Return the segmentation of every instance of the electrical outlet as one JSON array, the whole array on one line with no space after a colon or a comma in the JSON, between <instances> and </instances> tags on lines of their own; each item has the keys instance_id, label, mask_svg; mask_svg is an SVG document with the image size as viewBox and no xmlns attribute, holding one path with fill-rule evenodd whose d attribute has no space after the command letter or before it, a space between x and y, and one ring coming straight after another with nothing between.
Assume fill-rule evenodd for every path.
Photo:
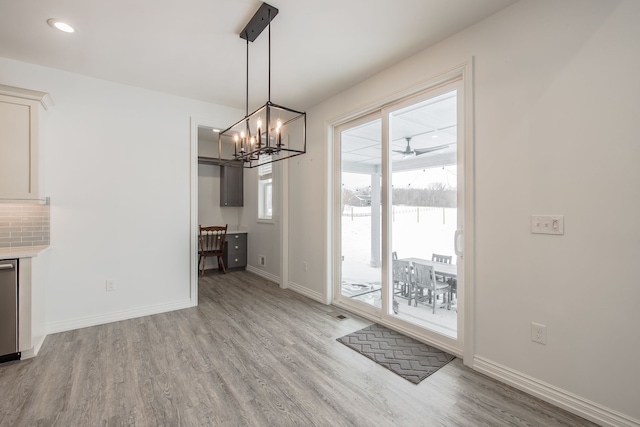
<instances>
[{"instance_id":1,"label":"electrical outlet","mask_svg":"<svg viewBox=\"0 0 640 427\"><path fill-rule=\"evenodd\" d=\"M261 255L258 255L258 264L261 266L266 266L266 260L265 256Z\"/></svg>"},{"instance_id":2,"label":"electrical outlet","mask_svg":"<svg viewBox=\"0 0 640 427\"><path fill-rule=\"evenodd\" d=\"M305 272L308 271L308 266L307 262L303 262L303 269Z\"/></svg>"},{"instance_id":3,"label":"electrical outlet","mask_svg":"<svg viewBox=\"0 0 640 427\"><path fill-rule=\"evenodd\" d=\"M537 324L539 323L531 322L531 341L546 345L547 341L547 330L545 325Z\"/></svg>"},{"instance_id":4,"label":"electrical outlet","mask_svg":"<svg viewBox=\"0 0 640 427\"><path fill-rule=\"evenodd\" d=\"M106 280L106 291L108 292L117 290L116 289L115 281L111 279L110 280Z\"/></svg>"}]
</instances>

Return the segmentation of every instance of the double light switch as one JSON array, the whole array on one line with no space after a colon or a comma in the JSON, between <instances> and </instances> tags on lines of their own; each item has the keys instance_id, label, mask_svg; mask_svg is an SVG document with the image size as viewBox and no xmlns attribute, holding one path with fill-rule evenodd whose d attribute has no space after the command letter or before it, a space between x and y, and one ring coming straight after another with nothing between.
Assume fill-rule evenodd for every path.
<instances>
[{"instance_id":1,"label":"double light switch","mask_svg":"<svg viewBox=\"0 0 640 427\"><path fill-rule=\"evenodd\" d=\"M531 215L531 233L538 234L545 234L564 235L564 215Z\"/></svg>"}]
</instances>

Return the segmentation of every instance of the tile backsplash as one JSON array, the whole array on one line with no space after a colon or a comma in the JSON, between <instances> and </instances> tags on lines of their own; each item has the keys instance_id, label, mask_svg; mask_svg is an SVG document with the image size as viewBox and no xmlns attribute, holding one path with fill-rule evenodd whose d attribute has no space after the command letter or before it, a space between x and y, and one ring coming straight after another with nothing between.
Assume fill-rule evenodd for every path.
<instances>
[{"instance_id":1,"label":"tile backsplash","mask_svg":"<svg viewBox=\"0 0 640 427\"><path fill-rule=\"evenodd\" d=\"M0 203L0 248L50 245L50 204L24 203Z\"/></svg>"}]
</instances>

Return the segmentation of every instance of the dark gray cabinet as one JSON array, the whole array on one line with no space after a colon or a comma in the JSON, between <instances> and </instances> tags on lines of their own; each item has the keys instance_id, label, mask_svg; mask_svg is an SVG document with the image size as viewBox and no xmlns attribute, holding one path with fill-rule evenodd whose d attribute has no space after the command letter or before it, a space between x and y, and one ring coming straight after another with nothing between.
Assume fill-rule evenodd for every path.
<instances>
[{"instance_id":1,"label":"dark gray cabinet","mask_svg":"<svg viewBox=\"0 0 640 427\"><path fill-rule=\"evenodd\" d=\"M220 165L220 206L243 206L243 174L244 170L242 166L237 167L235 166Z\"/></svg>"},{"instance_id":2,"label":"dark gray cabinet","mask_svg":"<svg viewBox=\"0 0 640 427\"><path fill-rule=\"evenodd\" d=\"M247 233L228 233L226 237L226 242L223 255L223 260L225 264L226 268L245 268L247 264Z\"/></svg>"}]
</instances>

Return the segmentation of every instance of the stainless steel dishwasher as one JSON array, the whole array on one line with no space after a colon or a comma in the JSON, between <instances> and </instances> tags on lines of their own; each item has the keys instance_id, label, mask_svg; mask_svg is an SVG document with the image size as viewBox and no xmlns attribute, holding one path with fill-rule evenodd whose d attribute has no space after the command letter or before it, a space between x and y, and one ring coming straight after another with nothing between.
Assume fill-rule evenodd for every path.
<instances>
[{"instance_id":1,"label":"stainless steel dishwasher","mask_svg":"<svg viewBox=\"0 0 640 427\"><path fill-rule=\"evenodd\" d=\"M0 362L19 359L21 354L18 351L18 281L17 277L18 267L18 259L11 259L9 260L0 260Z\"/></svg>"}]
</instances>

